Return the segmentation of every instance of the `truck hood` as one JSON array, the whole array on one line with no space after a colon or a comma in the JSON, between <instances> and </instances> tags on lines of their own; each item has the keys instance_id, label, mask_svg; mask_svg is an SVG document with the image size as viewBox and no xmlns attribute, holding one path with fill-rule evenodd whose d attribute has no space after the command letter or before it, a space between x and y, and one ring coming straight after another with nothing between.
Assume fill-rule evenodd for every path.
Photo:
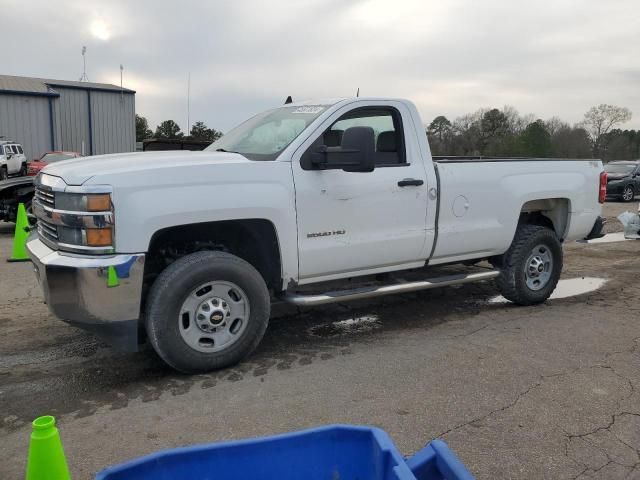
<instances>
[{"instance_id":1,"label":"truck hood","mask_svg":"<svg viewBox=\"0 0 640 480\"><path fill-rule=\"evenodd\" d=\"M146 152L113 154L85 157L57 162L47 165L41 172L62 178L67 185L82 185L94 176L128 173L135 174L142 174L146 171L169 168L178 168L196 165L217 165L246 163L251 161L241 155L227 152L189 151L178 151Z\"/></svg>"}]
</instances>

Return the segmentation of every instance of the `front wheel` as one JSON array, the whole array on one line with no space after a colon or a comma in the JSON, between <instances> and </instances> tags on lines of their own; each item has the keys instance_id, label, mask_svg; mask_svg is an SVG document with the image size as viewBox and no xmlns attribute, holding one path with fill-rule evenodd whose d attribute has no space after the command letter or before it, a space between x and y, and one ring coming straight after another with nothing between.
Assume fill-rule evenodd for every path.
<instances>
[{"instance_id":1,"label":"front wheel","mask_svg":"<svg viewBox=\"0 0 640 480\"><path fill-rule=\"evenodd\" d=\"M541 303L548 299L555 289L562 270L563 261L562 246L555 233L549 228L537 225L521 224L518 228L514 239L509 249L497 262L501 272L496 281L501 294L507 299L519 305L531 305Z\"/></svg>"},{"instance_id":2,"label":"front wheel","mask_svg":"<svg viewBox=\"0 0 640 480\"><path fill-rule=\"evenodd\" d=\"M259 343L266 330L270 314L270 296L263 278L252 265L233 255L223 252L206 251L194 253L181 258L165 269L155 281L148 296L145 324L149 340L160 357L172 367L185 373L204 372L233 365L251 353Z\"/></svg>"},{"instance_id":3,"label":"front wheel","mask_svg":"<svg viewBox=\"0 0 640 480\"><path fill-rule=\"evenodd\" d=\"M633 186L629 185L624 188L622 195L622 200L625 202L630 202L634 200L635 196L635 194Z\"/></svg>"},{"instance_id":4,"label":"front wheel","mask_svg":"<svg viewBox=\"0 0 640 480\"><path fill-rule=\"evenodd\" d=\"M3 167L0 168L0 181L9 179L8 178L8 175L7 168L3 166Z\"/></svg>"}]
</instances>

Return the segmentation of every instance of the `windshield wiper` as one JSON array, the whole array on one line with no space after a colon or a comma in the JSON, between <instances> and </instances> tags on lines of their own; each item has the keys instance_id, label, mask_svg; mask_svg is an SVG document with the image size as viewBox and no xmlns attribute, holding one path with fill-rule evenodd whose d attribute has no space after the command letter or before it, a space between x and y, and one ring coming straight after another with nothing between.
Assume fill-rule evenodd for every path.
<instances>
[{"instance_id":1,"label":"windshield wiper","mask_svg":"<svg viewBox=\"0 0 640 480\"><path fill-rule=\"evenodd\" d=\"M214 151L219 152L230 153L234 153L239 154L239 152L234 151L230 151L223 148L218 148Z\"/></svg>"}]
</instances>

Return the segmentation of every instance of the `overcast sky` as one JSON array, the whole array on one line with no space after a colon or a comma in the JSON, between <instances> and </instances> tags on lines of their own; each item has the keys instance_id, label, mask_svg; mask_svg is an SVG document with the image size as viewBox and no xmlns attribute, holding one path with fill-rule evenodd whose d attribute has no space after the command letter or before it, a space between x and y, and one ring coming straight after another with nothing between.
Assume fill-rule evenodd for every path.
<instances>
[{"instance_id":1,"label":"overcast sky","mask_svg":"<svg viewBox=\"0 0 640 480\"><path fill-rule=\"evenodd\" d=\"M191 71L191 123L199 119L223 132L254 113L283 102L288 94L299 100L311 98L353 96L359 86L362 95L405 97L415 101L426 123L442 113L451 119L482 107L512 105L522 113L532 113L545 119L555 114L572 123L579 121L590 106L605 102L630 108L635 115L625 128L640 128L640 0L406 0L172 1L0 0L3 20L0 35L2 74L76 80L82 75L81 46L87 45L87 73L90 81L119 84L119 64L124 64L124 86L136 90L136 111L150 120L152 128L163 119L174 119L185 130L187 121L187 74Z\"/></svg>"}]
</instances>

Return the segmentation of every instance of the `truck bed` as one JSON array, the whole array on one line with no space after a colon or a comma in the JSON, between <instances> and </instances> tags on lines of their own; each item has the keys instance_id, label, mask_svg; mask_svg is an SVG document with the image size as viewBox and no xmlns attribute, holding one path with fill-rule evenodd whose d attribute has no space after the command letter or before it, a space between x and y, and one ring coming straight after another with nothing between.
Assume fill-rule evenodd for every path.
<instances>
[{"instance_id":1,"label":"truck bed","mask_svg":"<svg viewBox=\"0 0 640 480\"><path fill-rule=\"evenodd\" d=\"M486 258L504 253L510 245L516 230L519 215L529 209L549 211L548 215L557 223L560 240L574 240L585 237L592 228L600 210L598 199L599 177L602 167L600 160L586 159L566 159L465 156L434 157L438 183L439 201L436 228L436 241L430 264L469 260L473 258Z\"/></svg>"}]
</instances>

